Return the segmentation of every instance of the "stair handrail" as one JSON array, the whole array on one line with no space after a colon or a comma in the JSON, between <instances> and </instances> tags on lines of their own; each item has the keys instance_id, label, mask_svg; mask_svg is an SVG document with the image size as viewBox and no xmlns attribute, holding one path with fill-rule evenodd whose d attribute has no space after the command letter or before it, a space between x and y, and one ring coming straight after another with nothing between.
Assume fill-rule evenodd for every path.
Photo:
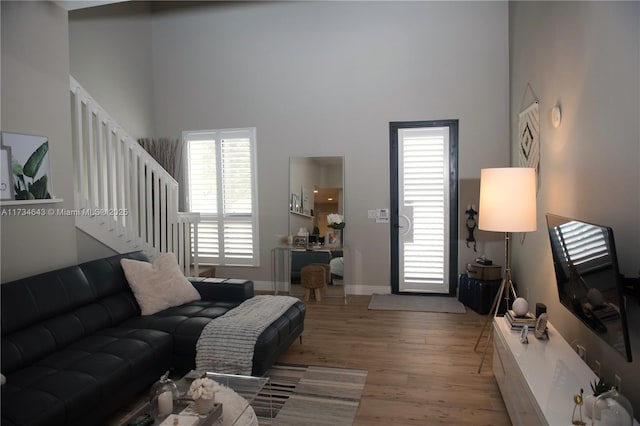
<instances>
[{"instance_id":1,"label":"stair handrail","mask_svg":"<svg viewBox=\"0 0 640 426\"><path fill-rule=\"evenodd\" d=\"M117 251L142 248L151 258L162 252L170 251L175 253L182 268L188 272L190 265L182 263L190 259L195 262L197 258L191 252L191 236L180 232L186 222L197 241L197 228L198 214L178 216L178 183L137 141L133 139L79 83L70 75L70 86L72 106L72 128L74 152L76 208L80 210L108 213L98 217L99 225L91 224L91 218L82 215L76 216L76 225L86 231L93 226L106 226L116 239L107 244ZM104 232L95 232L104 238Z\"/></svg>"}]
</instances>

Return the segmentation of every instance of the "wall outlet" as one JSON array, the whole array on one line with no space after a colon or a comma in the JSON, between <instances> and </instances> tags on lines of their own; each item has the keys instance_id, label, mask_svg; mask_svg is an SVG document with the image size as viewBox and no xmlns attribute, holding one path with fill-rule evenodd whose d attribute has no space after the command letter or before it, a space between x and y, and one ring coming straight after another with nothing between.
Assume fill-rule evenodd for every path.
<instances>
[{"instance_id":1,"label":"wall outlet","mask_svg":"<svg viewBox=\"0 0 640 426\"><path fill-rule=\"evenodd\" d=\"M622 392L621 389L621 377L617 374L615 374L614 377L614 385L618 392Z\"/></svg>"},{"instance_id":2,"label":"wall outlet","mask_svg":"<svg viewBox=\"0 0 640 426\"><path fill-rule=\"evenodd\" d=\"M576 351L579 356L582 360L586 362L587 360L586 352L586 348L584 346L580 345L576 345Z\"/></svg>"},{"instance_id":3,"label":"wall outlet","mask_svg":"<svg viewBox=\"0 0 640 426\"><path fill-rule=\"evenodd\" d=\"M598 378L602 377L600 376L601 370L601 366L600 362L596 360L595 363L594 369L593 369L595 374Z\"/></svg>"}]
</instances>

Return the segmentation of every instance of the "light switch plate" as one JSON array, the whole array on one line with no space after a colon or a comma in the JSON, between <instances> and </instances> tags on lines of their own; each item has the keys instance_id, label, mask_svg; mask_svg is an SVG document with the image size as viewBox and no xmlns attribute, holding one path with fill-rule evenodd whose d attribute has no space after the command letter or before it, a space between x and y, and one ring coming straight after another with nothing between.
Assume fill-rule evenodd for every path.
<instances>
[{"instance_id":1,"label":"light switch plate","mask_svg":"<svg viewBox=\"0 0 640 426\"><path fill-rule=\"evenodd\" d=\"M389 210L388 208L384 208L382 209L377 209L376 214L376 223L389 223Z\"/></svg>"}]
</instances>

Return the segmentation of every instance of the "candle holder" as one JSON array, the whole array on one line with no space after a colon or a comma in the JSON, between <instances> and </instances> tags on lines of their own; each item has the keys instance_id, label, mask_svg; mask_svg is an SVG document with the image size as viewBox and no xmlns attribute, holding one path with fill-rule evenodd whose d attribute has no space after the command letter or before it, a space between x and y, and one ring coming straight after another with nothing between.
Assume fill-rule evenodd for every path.
<instances>
[{"instance_id":1,"label":"candle holder","mask_svg":"<svg viewBox=\"0 0 640 426\"><path fill-rule=\"evenodd\" d=\"M618 392L614 386L610 391L600 394L596 399L594 403L592 424L599 420L601 425L633 426L633 409L631 404L628 399Z\"/></svg>"},{"instance_id":2,"label":"candle holder","mask_svg":"<svg viewBox=\"0 0 640 426\"><path fill-rule=\"evenodd\" d=\"M169 377L169 371L167 371L157 382L152 385L150 392L150 401L153 412L157 413L157 417L163 417L167 416L173 412L174 402L179 398L179 392L176 385Z\"/></svg>"}]
</instances>

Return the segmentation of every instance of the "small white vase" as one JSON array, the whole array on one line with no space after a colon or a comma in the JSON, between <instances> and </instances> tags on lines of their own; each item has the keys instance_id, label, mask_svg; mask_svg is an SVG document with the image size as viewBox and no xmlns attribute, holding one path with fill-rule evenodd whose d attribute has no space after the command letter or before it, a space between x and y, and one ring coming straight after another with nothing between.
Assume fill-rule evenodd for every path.
<instances>
[{"instance_id":1,"label":"small white vase","mask_svg":"<svg viewBox=\"0 0 640 426\"><path fill-rule=\"evenodd\" d=\"M597 420L601 420L601 413L602 411L607 409L608 405L606 400L596 398L596 400L594 400L593 409L593 419Z\"/></svg>"},{"instance_id":2,"label":"small white vase","mask_svg":"<svg viewBox=\"0 0 640 426\"><path fill-rule=\"evenodd\" d=\"M195 408L197 413L202 415L207 414L213 409L215 402L215 398L208 399L200 398L199 398L194 400L195 404Z\"/></svg>"},{"instance_id":3,"label":"small white vase","mask_svg":"<svg viewBox=\"0 0 640 426\"><path fill-rule=\"evenodd\" d=\"M593 414L593 410L595 401L596 401L596 397L593 395L589 395L585 397L584 396L584 401L585 413L588 418L592 418Z\"/></svg>"}]
</instances>

